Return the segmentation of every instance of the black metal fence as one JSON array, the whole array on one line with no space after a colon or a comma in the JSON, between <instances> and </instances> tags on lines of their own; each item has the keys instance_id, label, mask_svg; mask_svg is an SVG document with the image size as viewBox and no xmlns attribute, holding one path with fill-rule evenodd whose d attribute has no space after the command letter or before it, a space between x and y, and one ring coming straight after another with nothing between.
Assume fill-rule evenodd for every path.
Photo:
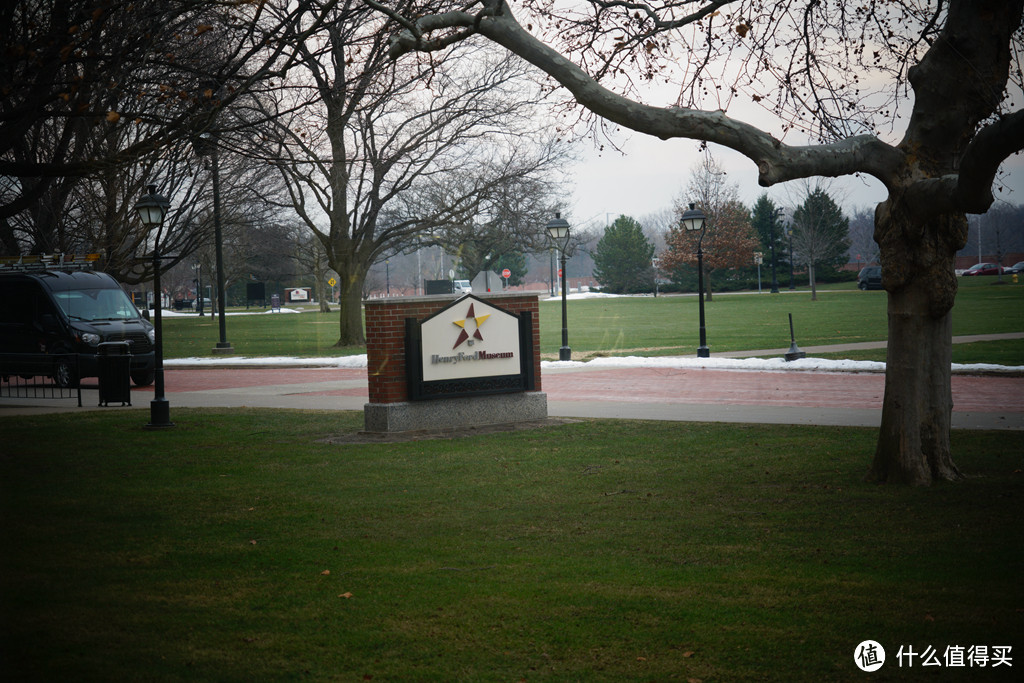
<instances>
[{"instance_id":1,"label":"black metal fence","mask_svg":"<svg viewBox=\"0 0 1024 683\"><path fill-rule=\"evenodd\" d=\"M81 388L78 381L79 373L77 354L56 355L52 354L0 354L0 398L41 399L64 399L77 398L78 407L82 406Z\"/></svg>"}]
</instances>

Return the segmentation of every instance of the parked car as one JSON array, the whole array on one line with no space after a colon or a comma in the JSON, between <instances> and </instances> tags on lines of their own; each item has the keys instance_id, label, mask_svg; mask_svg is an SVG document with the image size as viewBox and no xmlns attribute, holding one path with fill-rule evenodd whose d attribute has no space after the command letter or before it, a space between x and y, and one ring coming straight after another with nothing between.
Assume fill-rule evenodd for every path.
<instances>
[{"instance_id":1,"label":"parked car","mask_svg":"<svg viewBox=\"0 0 1024 683\"><path fill-rule=\"evenodd\" d=\"M994 275L998 275L1002 272L1002 268L998 264L992 263L978 263L963 272L963 276Z\"/></svg>"},{"instance_id":2,"label":"parked car","mask_svg":"<svg viewBox=\"0 0 1024 683\"><path fill-rule=\"evenodd\" d=\"M469 280L453 280L453 291L456 293L461 293L465 294L472 293L472 288Z\"/></svg>"},{"instance_id":3,"label":"parked car","mask_svg":"<svg viewBox=\"0 0 1024 683\"><path fill-rule=\"evenodd\" d=\"M119 283L107 274L90 270L64 271L41 266L23 267L11 265L0 270L0 376L35 375L40 367L61 387L76 387L81 377L95 377L98 373L97 353L100 343L129 341L131 357L130 376L136 385L148 385L154 381L154 326L142 317Z\"/></svg>"},{"instance_id":4,"label":"parked car","mask_svg":"<svg viewBox=\"0 0 1024 683\"><path fill-rule=\"evenodd\" d=\"M1024 274L1024 261L1020 261L1011 266L1004 269L1004 273L1011 274Z\"/></svg>"},{"instance_id":5,"label":"parked car","mask_svg":"<svg viewBox=\"0 0 1024 683\"><path fill-rule=\"evenodd\" d=\"M881 266L868 266L861 269L858 275L858 288L862 290L875 289L882 289L882 285Z\"/></svg>"}]
</instances>

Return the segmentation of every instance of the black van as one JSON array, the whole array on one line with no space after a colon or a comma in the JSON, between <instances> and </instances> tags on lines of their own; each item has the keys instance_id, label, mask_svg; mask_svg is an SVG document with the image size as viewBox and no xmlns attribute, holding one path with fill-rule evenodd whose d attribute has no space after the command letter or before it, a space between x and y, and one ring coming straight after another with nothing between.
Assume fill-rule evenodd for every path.
<instances>
[{"instance_id":1,"label":"black van","mask_svg":"<svg viewBox=\"0 0 1024 683\"><path fill-rule=\"evenodd\" d=\"M861 269L858 275L858 286L860 290L877 289L882 289L882 281L881 266L868 266Z\"/></svg>"},{"instance_id":2,"label":"black van","mask_svg":"<svg viewBox=\"0 0 1024 683\"><path fill-rule=\"evenodd\" d=\"M117 281L107 274L88 270L65 271L49 269L7 272L0 268L0 380L15 375L50 375L61 387L75 387L81 377L98 376L97 347L102 342L128 341L131 355L130 376L136 385L150 385L154 379L154 329L151 323L143 318Z\"/></svg>"}]
</instances>

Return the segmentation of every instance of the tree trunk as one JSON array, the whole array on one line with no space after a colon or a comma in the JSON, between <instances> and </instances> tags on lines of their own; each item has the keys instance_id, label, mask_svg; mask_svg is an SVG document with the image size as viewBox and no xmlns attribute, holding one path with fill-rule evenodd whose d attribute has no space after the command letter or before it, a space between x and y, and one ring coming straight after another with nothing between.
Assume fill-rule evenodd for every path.
<instances>
[{"instance_id":1,"label":"tree trunk","mask_svg":"<svg viewBox=\"0 0 1024 683\"><path fill-rule=\"evenodd\" d=\"M872 481L926 486L936 480L955 480L963 477L952 460L949 436L952 406L951 385L951 311L957 287L954 265L955 254L966 239L967 222L963 215L930 217L912 216L907 210L893 210L892 199L880 205L876 215L876 239L882 248L883 284L888 293L888 338L887 365L881 425L874 458L868 477Z\"/></svg>"},{"instance_id":2,"label":"tree trunk","mask_svg":"<svg viewBox=\"0 0 1024 683\"><path fill-rule=\"evenodd\" d=\"M365 338L362 307L362 294L363 276L348 275L335 268L339 273L339 302L340 316L339 339L335 346L339 347L361 345L365 344Z\"/></svg>"}]
</instances>

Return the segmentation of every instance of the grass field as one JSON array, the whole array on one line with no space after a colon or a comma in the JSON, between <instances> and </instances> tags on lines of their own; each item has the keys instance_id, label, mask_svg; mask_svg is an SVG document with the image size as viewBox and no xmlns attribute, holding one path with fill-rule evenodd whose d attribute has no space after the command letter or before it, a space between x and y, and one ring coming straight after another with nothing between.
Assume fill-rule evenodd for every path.
<instances>
[{"instance_id":1,"label":"grass field","mask_svg":"<svg viewBox=\"0 0 1024 683\"><path fill-rule=\"evenodd\" d=\"M809 292L717 294L706 305L707 340L712 352L786 348L790 345L789 314L793 315L796 338L801 347L887 339L886 294L880 291L860 292L849 283L821 288L818 301L811 301ZM586 299L568 301L569 341L575 360L601 355L694 355L698 344L698 299L693 296L665 296ZM227 337L240 356L325 356L364 353L364 347L334 348L338 333L338 313L309 312L298 314L227 316ZM996 286L993 278L963 278L953 315L954 335L1024 332L1024 283ZM168 358L208 356L219 337L216 318L189 316L165 319L165 353ZM1015 365L1024 363L1024 340L976 344L954 351L954 362L991 362ZM559 298L540 303L541 351L544 358L556 358L561 342L561 310ZM884 360L884 351L865 353L864 358Z\"/></svg>"},{"instance_id":2,"label":"grass field","mask_svg":"<svg viewBox=\"0 0 1024 683\"><path fill-rule=\"evenodd\" d=\"M876 432L865 429L596 421L460 439L383 444L330 443L327 438L357 431L361 414L177 409L174 431L144 432L137 411L98 411L33 418L0 418L5 441L19 446L0 453L0 658L4 681L862 681L1017 681L1024 645L1023 432L953 432L953 448L967 481L924 489L881 487L863 482ZM946 646L1012 646L1013 668L896 668L899 646L945 651ZM864 639L878 640L888 651L885 668L869 676L854 668L854 648Z\"/></svg>"}]
</instances>

